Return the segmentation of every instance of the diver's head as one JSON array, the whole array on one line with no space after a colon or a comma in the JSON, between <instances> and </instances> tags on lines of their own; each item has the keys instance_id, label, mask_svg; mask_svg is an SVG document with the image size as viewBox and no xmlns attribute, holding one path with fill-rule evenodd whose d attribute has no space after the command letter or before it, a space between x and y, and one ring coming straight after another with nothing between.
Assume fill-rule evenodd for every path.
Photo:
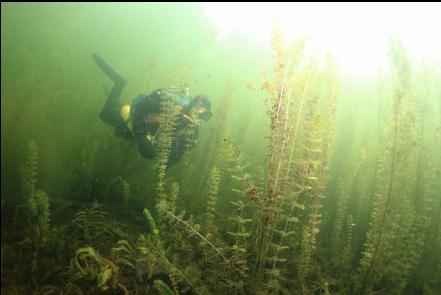
<instances>
[{"instance_id":1,"label":"diver's head","mask_svg":"<svg viewBox=\"0 0 441 295\"><path fill-rule=\"evenodd\" d=\"M210 119L212 115L211 110L211 103L208 96L204 95L199 95L195 97L194 97L184 111L185 114L192 117L193 118L198 120L202 119L206 121Z\"/></svg>"}]
</instances>

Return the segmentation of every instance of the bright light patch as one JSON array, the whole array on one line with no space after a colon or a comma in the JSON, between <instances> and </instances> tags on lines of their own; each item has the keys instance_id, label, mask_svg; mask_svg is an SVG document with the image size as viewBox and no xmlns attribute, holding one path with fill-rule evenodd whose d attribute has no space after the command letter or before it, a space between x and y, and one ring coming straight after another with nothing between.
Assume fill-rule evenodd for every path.
<instances>
[{"instance_id":1,"label":"bright light patch","mask_svg":"<svg viewBox=\"0 0 441 295\"><path fill-rule=\"evenodd\" d=\"M342 70L351 72L356 71L367 72L376 71L379 65L387 65L388 37L389 33L398 33L402 41L412 56L440 62L441 56L441 39L438 34L441 27L441 3L435 3L206 3L205 8L207 16L220 30L219 41L225 40L232 33L243 34L266 46L270 43L271 21L274 16L278 20L282 31L288 41L301 36L308 36L313 46L323 52L330 51L339 61Z\"/></svg>"}]
</instances>

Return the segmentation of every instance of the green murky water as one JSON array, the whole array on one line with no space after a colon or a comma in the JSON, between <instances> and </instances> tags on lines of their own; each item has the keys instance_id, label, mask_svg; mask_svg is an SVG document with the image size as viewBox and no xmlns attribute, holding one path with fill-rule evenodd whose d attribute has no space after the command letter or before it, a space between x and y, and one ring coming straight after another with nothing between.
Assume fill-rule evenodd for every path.
<instances>
[{"instance_id":1,"label":"green murky water","mask_svg":"<svg viewBox=\"0 0 441 295\"><path fill-rule=\"evenodd\" d=\"M272 20L268 6L239 5L207 6L200 4L159 3L121 4L1 4L1 180L2 222L1 233L2 294L439 294L441 290L441 78L441 57L432 18L380 35L380 23L368 17L356 24L357 15L327 15L319 5L312 5L301 14L301 5L285 9L285 18ZM208 95L213 116L205 122L187 105L196 95ZM139 94L149 95L159 89L168 90L158 98L156 110L136 108L132 103ZM120 88L102 72L91 55L98 54L128 84ZM141 135L128 123L138 110L158 129ZM99 117L105 103L113 99L112 117L119 123L108 125ZM144 158L139 146L144 140L154 148L154 159ZM185 83L189 95L166 92ZM380 6L378 19L389 19ZM119 108L124 106L128 117L121 118ZM439 5L427 9L439 12ZM421 39L411 40L409 32Z\"/></svg>"}]
</instances>

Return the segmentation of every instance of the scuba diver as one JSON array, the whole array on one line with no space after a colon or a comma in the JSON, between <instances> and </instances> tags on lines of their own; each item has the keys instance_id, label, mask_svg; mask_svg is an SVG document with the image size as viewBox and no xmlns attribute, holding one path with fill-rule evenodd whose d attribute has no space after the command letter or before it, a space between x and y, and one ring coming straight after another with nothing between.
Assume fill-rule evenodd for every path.
<instances>
[{"instance_id":1,"label":"scuba diver","mask_svg":"<svg viewBox=\"0 0 441 295\"><path fill-rule=\"evenodd\" d=\"M115 134L136 142L140 155L145 158L152 159L158 155L158 147L156 139L158 134L161 116L160 102L166 95L173 100L176 113L175 129L173 134L173 138L167 165L169 167L177 163L181 158L187 149L195 146L199 133L199 127L202 120L207 121L211 118L211 104L208 97L204 95L199 95L190 100L188 86L182 85L161 89L157 89L148 95L140 94L136 97L130 105L121 103L120 98L127 81L113 70L99 55L93 53L92 57L98 66L113 82L113 86L101 111L100 117L103 122L115 128Z\"/></svg>"}]
</instances>

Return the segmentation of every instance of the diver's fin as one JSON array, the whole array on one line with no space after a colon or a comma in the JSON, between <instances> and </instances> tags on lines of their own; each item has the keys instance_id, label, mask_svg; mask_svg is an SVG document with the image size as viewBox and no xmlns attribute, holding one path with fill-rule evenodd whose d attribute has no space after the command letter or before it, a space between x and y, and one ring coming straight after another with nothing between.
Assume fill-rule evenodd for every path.
<instances>
[{"instance_id":1,"label":"diver's fin","mask_svg":"<svg viewBox=\"0 0 441 295\"><path fill-rule=\"evenodd\" d=\"M96 54L92 54L92 57L101 70L116 84L123 86L127 84L127 80L122 77L113 70L100 56Z\"/></svg>"}]
</instances>

